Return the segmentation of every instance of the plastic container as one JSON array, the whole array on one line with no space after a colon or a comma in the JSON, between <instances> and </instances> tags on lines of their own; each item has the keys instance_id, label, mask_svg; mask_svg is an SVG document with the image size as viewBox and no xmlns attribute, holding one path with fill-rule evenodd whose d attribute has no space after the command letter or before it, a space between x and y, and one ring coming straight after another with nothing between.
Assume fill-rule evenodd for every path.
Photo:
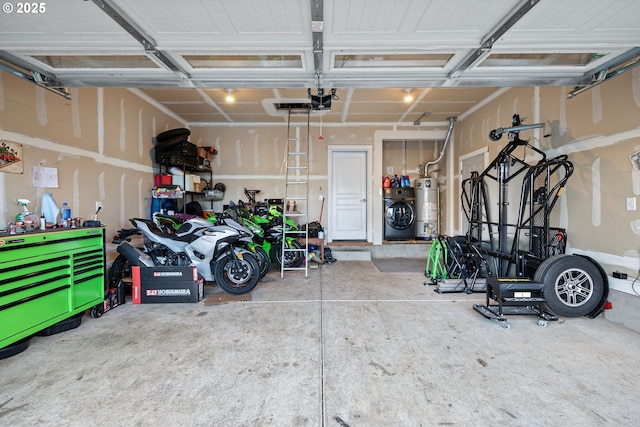
<instances>
[{"instance_id":1,"label":"plastic container","mask_svg":"<svg viewBox=\"0 0 640 427\"><path fill-rule=\"evenodd\" d=\"M155 186L168 186L172 185L172 175L164 174L166 175L155 175Z\"/></svg>"},{"instance_id":2,"label":"plastic container","mask_svg":"<svg viewBox=\"0 0 640 427\"><path fill-rule=\"evenodd\" d=\"M43 193L42 198L41 212L45 215L46 221L48 223L56 224L58 222L57 220L60 210L58 206L53 198L51 193Z\"/></svg>"}]
</instances>

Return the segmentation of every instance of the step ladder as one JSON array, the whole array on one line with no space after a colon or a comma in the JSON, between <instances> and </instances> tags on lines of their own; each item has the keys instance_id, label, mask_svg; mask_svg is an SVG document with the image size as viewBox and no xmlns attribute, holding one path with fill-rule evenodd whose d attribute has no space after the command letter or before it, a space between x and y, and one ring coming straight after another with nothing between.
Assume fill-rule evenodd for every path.
<instances>
[{"instance_id":1,"label":"step ladder","mask_svg":"<svg viewBox=\"0 0 640 427\"><path fill-rule=\"evenodd\" d=\"M303 109L288 108L287 133L287 140L285 152L285 192L283 202L283 230L282 241L286 243L286 239L295 238L304 240L304 245L300 248L291 248L283 243L282 248L281 279L285 271L296 270L303 270L308 278L308 267L309 263L308 252L308 226L303 230L289 230L286 226L288 217L300 225L308 223L309 173L310 129L310 117L311 105ZM296 255L303 258L303 263L298 267L286 267L284 261L288 255ZM292 115L306 116L306 121L300 121L297 126L292 126Z\"/></svg>"}]
</instances>

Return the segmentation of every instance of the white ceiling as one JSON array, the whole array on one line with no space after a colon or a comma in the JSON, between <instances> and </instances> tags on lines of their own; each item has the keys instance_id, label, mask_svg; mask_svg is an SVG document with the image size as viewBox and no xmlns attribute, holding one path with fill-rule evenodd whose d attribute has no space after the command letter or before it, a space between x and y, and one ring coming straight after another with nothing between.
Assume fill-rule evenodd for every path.
<instances>
[{"instance_id":1,"label":"white ceiling","mask_svg":"<svg viewBox=\"0 0 640 427\"><path fill-rule=\"evenodd\" d=\"M544 85L588 86L614 76L620 66L638 61L640 41L640 2L634 0L156 0L59 0L39 3L6 2L0 18L0 68L50 88L95 87L129 87L181 118L186 123L213 125L252 122L282 122L282 115L273 110L273 102L307 101L307 89L337 88L331 111L324 114L326 122L353 123L412 123L425 111L433 113L421 123L444 122L448 116L464 113L503 86ZM227 89L234 89L236 104L225 103ZM406 104L401 99L409 87L415 100Z\"/></svg>"}]
</instances>

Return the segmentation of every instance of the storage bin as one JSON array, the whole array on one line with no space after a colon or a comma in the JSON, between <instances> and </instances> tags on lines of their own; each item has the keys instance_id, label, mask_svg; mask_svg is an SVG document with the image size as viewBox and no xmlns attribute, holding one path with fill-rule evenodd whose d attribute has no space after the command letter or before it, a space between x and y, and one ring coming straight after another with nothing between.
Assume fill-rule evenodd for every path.
<instances>
[{"instance_id":1,"label":"storage bin","mask_svg":"<svg viewBox=\"0 0 640 427\"><path fill-rule=\"evenodd\" d=\"M205 198L211 200L215 201L219 201L223 199L224 197L224 193L218 190L208 190L204 192L204 194Z\"/></svg>"},{"instance_id":2,"label":"storage bin","mask_svg":"<svg viewBox=\"0 0 640 427\"><path fill-rule=\"evenodd\" d=\"M172 176L170 175L164 174L162 175L155 175L155 186L159 186L172 185Z\"/></svg>"}]
</instances>

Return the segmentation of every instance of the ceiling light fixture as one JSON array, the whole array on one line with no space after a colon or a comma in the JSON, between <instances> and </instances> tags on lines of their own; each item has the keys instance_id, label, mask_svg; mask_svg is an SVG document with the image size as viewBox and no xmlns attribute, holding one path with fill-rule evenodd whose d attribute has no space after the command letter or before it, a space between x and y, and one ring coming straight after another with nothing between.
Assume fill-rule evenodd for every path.
<instances>
[{"instance_id":1,"label":"ceiling light fixture","mask_svg":"<svg viewBox=\"0 0 640 427\"><path fill-rule=\"evenodd\" d=\"M413 101L414 99L412 93L412 88L406 88L405 91L404 102L409 103Z\"/></svg>"},{"instance_id":2,"label":"ceiling light fixture","mask_svg":"<svg viewBox=\"0 0 640 427\"><path fill-rule=\"evenodd\" d=\"M232 89L227 89L228 94L225 99L227 103L232 103L235 101L235 97L233 95L234 90Z\"/></svg>"}]
</instances>

